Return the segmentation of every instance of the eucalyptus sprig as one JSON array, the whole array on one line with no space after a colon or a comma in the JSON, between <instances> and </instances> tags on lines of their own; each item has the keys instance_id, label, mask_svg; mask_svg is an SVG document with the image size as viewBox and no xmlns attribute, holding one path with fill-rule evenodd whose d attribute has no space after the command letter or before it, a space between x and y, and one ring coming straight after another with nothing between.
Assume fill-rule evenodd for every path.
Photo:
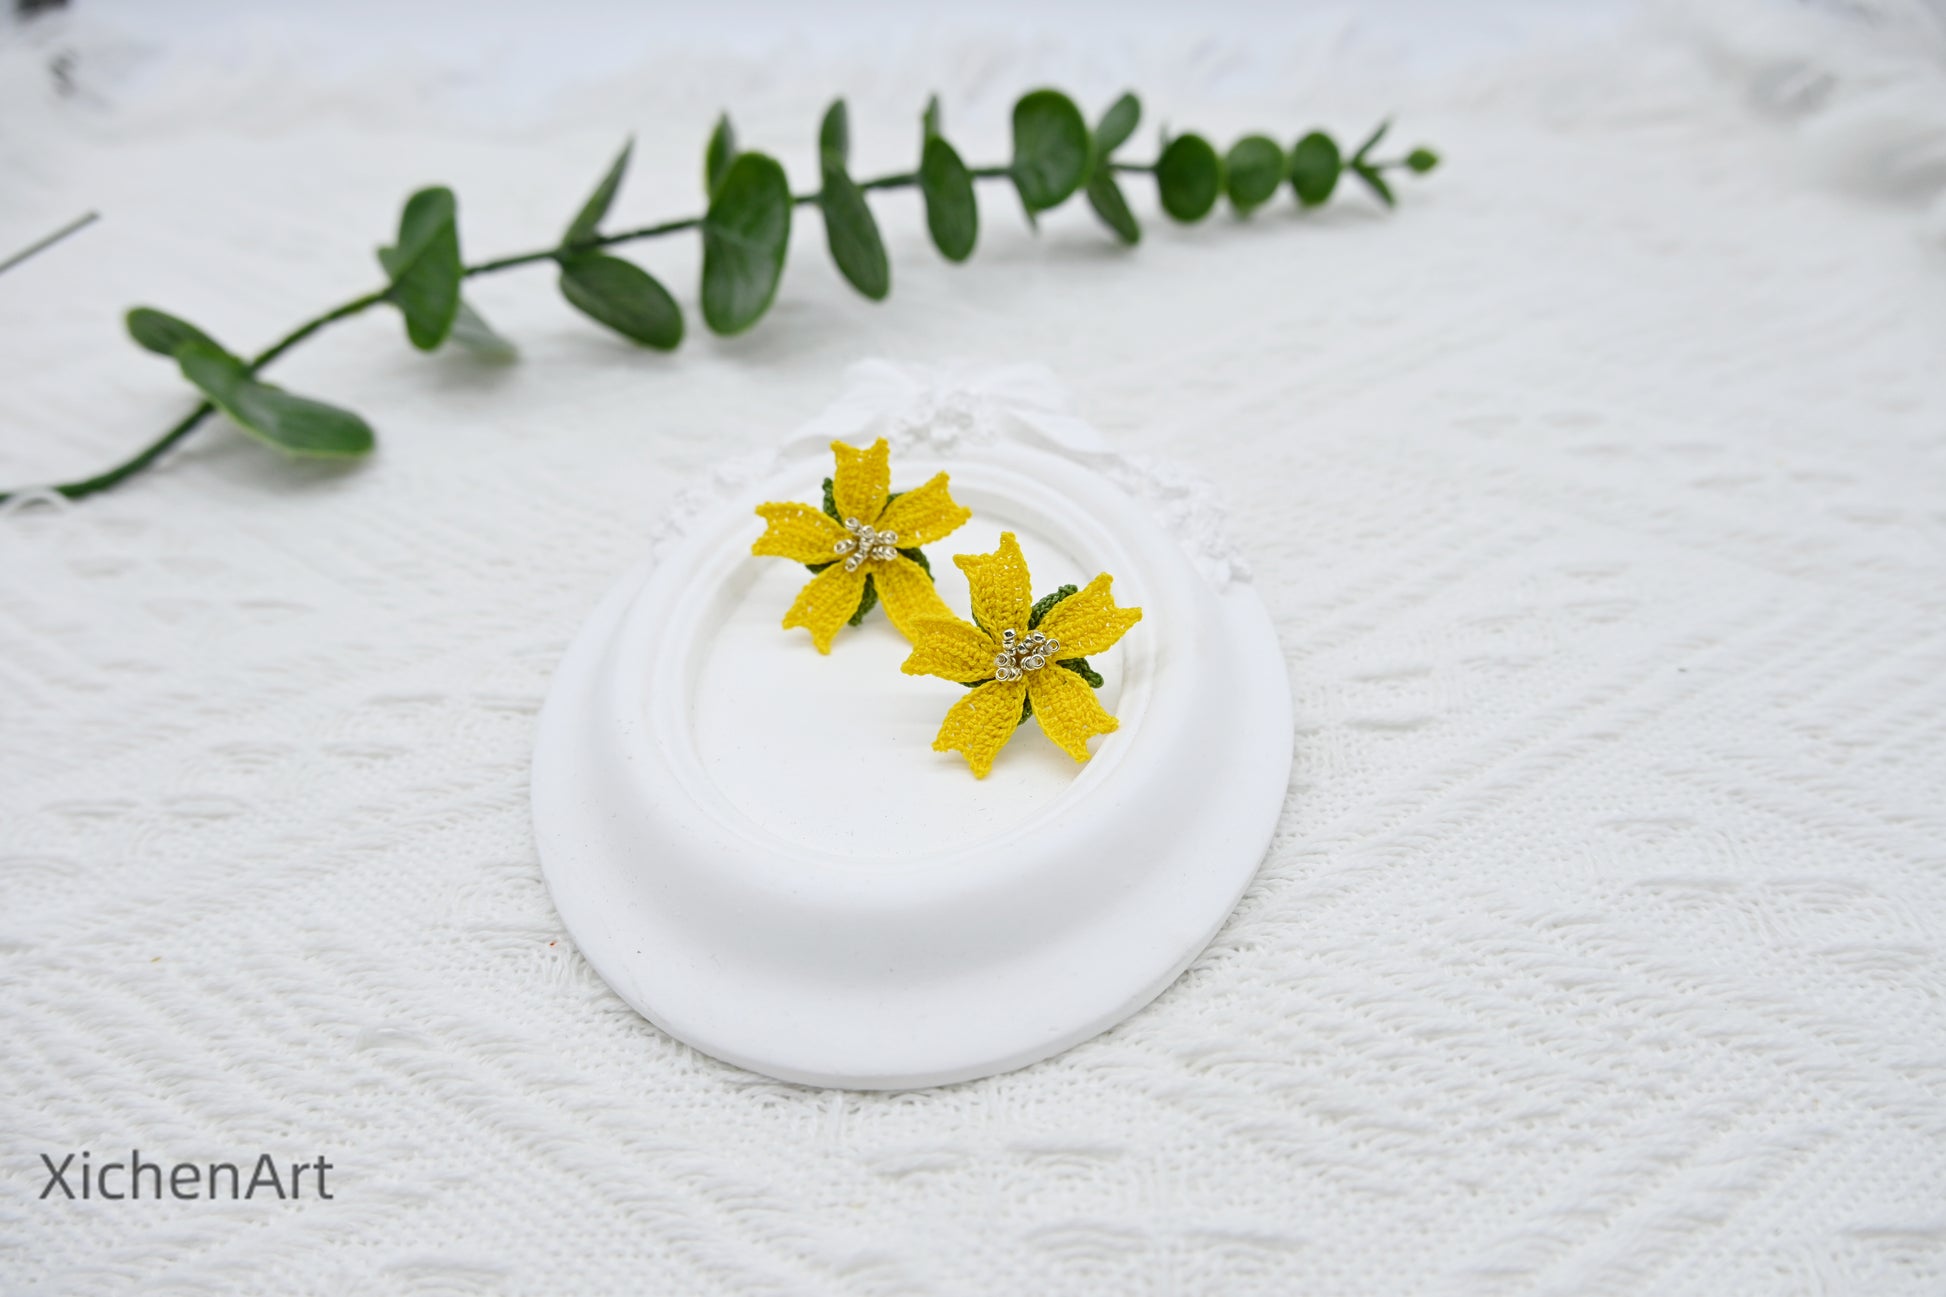
<instances>
[{"instance_id":1,"label":"eucalyptus sprig","mask_svg":"<svg viewBox=\"0 0 1946 1297\"><path fill-rule=\"evenodd\" d=\"M1332 136L1313 130L1288 150L1264 134L1247 135L1222 154L1201 134L1164 135L1156 161L1136 164L1114 157L1140 124L1141 107L1134 94L1121 95L1091 130L1075 101L1059 91L1041 88L1019 98L1012 111L1012 160L1004 166L968 167L944 135L936 96L922 113L918 169L858 181L849 173L850 135L846 105L839 99L824 113L817 139L820 185L815 193L793 195L782 165L765 153L741 150L728 115L719 118L705 148L703 215L609 233L601 230L626 173L632 147L624 147L553 246L472 264L462 261L456 196L446 187L428 187L408 197L393 242L376 250L386 284L305 321L253 357L232 352L194 324L147 306L128 311L126 325L135 343L174 362L203 400L163 434L124 462L89 478L47 488L71 500L109 489L152 466L219 409L253 437L295 457L362 457L376 444L372 428L355 413L269 385L259 376L273 362L329 326L383 304L399 310L410 345L429 352L451 343L490 361L512 361L518 353L462 296L467 278L553 262L562 298L586 316L646 348L667 351L679 345L686 329L682 307L653 274L606 248L696 230L703 242L700 302L704 324L717 335L738 335L761 319L775 299L783 275L794 209L815 204L821 214L831 257L844 278L866 298L881 301L891 290L891 267L867 193L918 187L932 242L949 261L964 262L974 251L980 226L975 181L1011 180L1031 225L1079 192L1119 240L1133 246L1142 236L1118 177L1152 174L1163 211L1179 223L1201 221L1225 195L1239 216L1248 216L1288 182L1302 208L1320 206L1349 172L1389 208L1396 200L1386 172L1428 173L1439 159L1423 147L1391 161L1373 157L1388 128L1383 123L1346 159ZM0 492L0 503L22 492Z\"/></svg>"}]
</instances>

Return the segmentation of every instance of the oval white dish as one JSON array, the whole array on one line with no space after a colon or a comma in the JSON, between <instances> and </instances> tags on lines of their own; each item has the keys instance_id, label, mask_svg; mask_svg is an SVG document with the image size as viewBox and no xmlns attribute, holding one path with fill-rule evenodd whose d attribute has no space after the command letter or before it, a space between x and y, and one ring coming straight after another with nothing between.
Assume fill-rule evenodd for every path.
<instances>
[{"instance_id":1,"label":"oval white dish","mask_svg":"<svg viewBox=\"0 0 1946 1297\"><path fill-rule=\"evenodd\" d=\"M541 717L532 777L536 835L548 887L574 941L607 982L655 1025L712 1056L791 1082L870 1089L908 1088L982 1077L1044 1058L1110 1027L1160 993L1209 942L1256 871L1279 815L1291 765L1292 721L1284 663L1265 609L1215 545L1181 546L1182 490L1161 489L1174 529L1157 517L1153 472L1100 449L1097 436L1065 414L1057 436L1010 408L942 422L936 388L919 424L867 408L845 429L821 419L765 466L724 471L647 563L610 592L565 654ZM824 655L778 621L808 574L794 564L748 553L764 526L751 510L762 500L815 500L833 434L859 445L880 434L894 437L894 490L946 470L973 520L928 551L943 597L964 616L968 597L952 553L991 552L1002 529L1018 534L1040 593L1112 571L1118 603L1143 607L1144 619L1094 665L1106 679L1099 699L1121 722L1084 765L1070 760L1028 721L982 781L930 742L960 686L898 671L909 647L877 612ZM866 366L867 379L912 373Z\"/></svg>"}]
</instances>

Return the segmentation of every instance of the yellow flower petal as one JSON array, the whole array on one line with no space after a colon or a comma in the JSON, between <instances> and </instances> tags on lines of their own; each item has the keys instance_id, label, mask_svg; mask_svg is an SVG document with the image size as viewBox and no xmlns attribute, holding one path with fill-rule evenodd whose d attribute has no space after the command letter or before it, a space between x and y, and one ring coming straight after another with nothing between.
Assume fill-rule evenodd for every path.
<instances>
[{"instance_id":1,"label":"yellow flower petal","mask_svg":"<svg viewBox=\"0 0 1946 1297\"><path fill-rule=\"evenodd\" d=\"M984 778L992 766L995 757L1011 736L1018 725L1023 707L1024 680L1002 681L995 680L971 690L949 710L933 745L935 752L961 751L976 777Z\"/></svg>"},{"instance_id":2,"label":"yellow flower petal","mask_svg":"<svg viewBox=\"0 0 1946 1297\"><path fill-rule=\"evenodd\" d=\"M930 576L913 560L901 555L889 561L873 561L867 565L873 577L877 593L889 619L908 639L913 638L913 623L927 618L950 617L951 613L937 592Z\"/></svg>"},{"instance_id":3,"label":"yellow flower petal","mask_svg":"<svg viewBox=\"0 0 1946 1297\"><path fill-rule=\"evenodd\" d=\"M1014 534L1005 531L1001 536L998 550L992 555L956 555L954 561L968 577L974 619L997 640L1009 628L1024 636L1032 603L1031 576Z\"/></svg>"},{"instance_id":4,"label":"yellow flower petal","mask_svg":"<svg viewBox=\"0 0 1946 1297\"><path fill-rule=\"evenodd\" d=\"M966 522L971 517L971 511L957 504L950 496L948 474L940 473L920 487L903 493L886 505L876 525L880 531L889 529L896 532L898 547L909 548L930 544L944 537Z\"/></svg>"},{"instance_id":5,"label":"yellow flower petal","mask_svg":"<svg viewBox=\"0 0 1946 1297\"><path fill-rule=\"evenodd\" d=\"M919 618L907 632L914 645L913 651L901 668L906 674L935 676L962 683L986 680L994 675L997 649L991 639L972 624L949 615Z\"/></svg>"},{"instance_id":6,"label":"yellow flower petal","mask_svg":"<svg viewBox=\"0 0 1946 1297\"><path fill-rule=\"evenodd\" d=\"M858 449L839 442L831 443L837 463L833 481L833 498L841 518L856 519L862 524L875 526L884 508L890 482L889 445L881 437L870 448Z\"/></svg>"},{"instance_id":7,"label":"yellow flower petal","mask_svg":"<svg viewBox=\"0 0 1946 1297\"><path fill-rule=\"evenodd\" d=\"M1086 587L1055 605L1044 617L1037 629L1060 643L1059 657L1064 658L1086 656L1105 651L1116 643L1142 616L1141 608L1122 608L1115 605L1111 591L1112 577L1104 572L1093 579Z\"/></svg>"},{"instance_id":8,"label":"yellow flower petal","mask_svg":"<svg viewBox=\"0 0 1946 1297\"><path fill-rule=\"evenodd\" d=\"M863 568L848 572L840 561L825 569L806 584L781 623L786 630L801 627L808 629L819 652L828 654L834 637L857 610L867 573Z\"/></svg>"},{"instance_id":9,"label":"yellow flower petal","mask_svg":"<svg viewBox=\"0 0 1946 1297\"><path fill-rule=\"evenodd\" d=\"M1080 675L1050 662L1043 668L1027 673L1026 680L1036 719L1050 739L1079 762L1089 759L1088 738L1113 732L1118 728L1118 721L1102 708L1094 695L1094 691Z\"/></svg>"},{"instance_id":10,"label":"yellow flower petal","mask_svg":"<svg viewBox=\"0 0 1946 1297\"><path fill-rule=\"evenodd\" d=\"M833 545L847 537L845 529L819 509L796 503L767 503L758 506L755 512L767 522L767 530L752 546L752 554L762 556L776 556L802 563L829 563L837 557Z\"/></svg>"}]
</instances>

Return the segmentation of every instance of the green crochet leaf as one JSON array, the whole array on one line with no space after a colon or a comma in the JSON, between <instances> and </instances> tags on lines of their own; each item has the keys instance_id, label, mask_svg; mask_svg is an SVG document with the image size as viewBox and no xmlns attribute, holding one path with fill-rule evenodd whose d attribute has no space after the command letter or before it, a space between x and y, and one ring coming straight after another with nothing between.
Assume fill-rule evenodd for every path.
<instances>
[{"instance_id":1,"label":"green crochet leaf","mask_svg":"<svg viewBox=\"0 0 1946 1297\"><path fill-rule=\"evenodd\" d=\"M1031 609L1028 626L1029 630L1037 628L1048 612L1061 601L1077 593L1079 588L1072 584L1064 584L1055 591L1036 602Z\"/></svg>"},{"instance_id":2,"label":"green crochet leaf","mask_svg":"<svg viewBox=\"0 0 1946 1297\"><path fill-rule=\"evenodd\" d=\"M865 581L859 605L847 623L854 627L859 626L865 617L878 602L878 598L872 577L868 574Z\"/></svg>"},{"instance_id":3,"label":"green crochet leaf","mask_svg":"<svg viewBox=\"0 0 1946 1297\"><path fill-rule=\"evenodd\" d=\"M1056 664L1079 675L1094 689L1103 688L1104 678L1090 666L1086 658L1078 657L1070 659L1060 660Z\"/></svg>"}]
</instances>

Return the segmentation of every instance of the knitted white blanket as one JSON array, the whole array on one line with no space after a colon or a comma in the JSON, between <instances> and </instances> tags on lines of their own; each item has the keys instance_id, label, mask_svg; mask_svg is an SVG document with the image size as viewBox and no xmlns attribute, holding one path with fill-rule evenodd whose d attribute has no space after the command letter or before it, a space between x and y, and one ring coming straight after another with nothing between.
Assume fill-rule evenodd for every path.
<instances>
[{"instance_id":1,"label":"knitted white blanket","mask_svg":"<svg viewBox=\"0 0 1946 1297\"><path fill-rule=\"evenodd\" d=\"M1795 129L1761 118L1684 44L1645 36L1436 84L1390 67L1211 45L1169 50L994 42L674 61L487 122L428 61L339 79L292 55L217 69L171 54L122 94L109 72L150 56L106 30L77 27L79 95L46 92L43 48L0 49L0 242L9 248L91 206L103 223L0 279L0 483L64 478L105 465L185 407L172 367L121 340L117 312L138 301L180 311L244 350L372 281L401 196L421 182L453 183L471 255L538 246L564 224L627 130L638 136L622 222L694 210L703 134L719 105L808 186L813 122L830 93L848 91L861 173L910 164L926 90L972 158L1002 157L1007 102L1028 83L1067 82L1096 110L1127 83L1178 128L1354 131L1387 108L1450 160L1388 216L1363 201L1171 228L1137 186L1145 243L1120 252L1079 206L1027 233L1007 192L986 189L980 252L961 268L932 253L910 193L877 201L895 263L892 300L871 306L838 280L807 211L777 310L750 335L654 357L601 334L561 305L545 273L487 278L469 292L526 359L502 372L407 350L394 315L361 317L278 367L279 380L366 413L382 449L352 471L290 465L218 427L161 471L84 505L0 514L0 1288L41 1292L1937 1294L1946 1290L1946 419L1946 268L1909 207L1829 183ZM1233 921L1181 981L1127 1024L1050 1062L974 1084L897 1096L797 1090L714 1063L647 1027L576 956L541 886L525 798L533 717L554 662L596 595L642 552L684 480L722 458L767 447L839 396L846 364L1042 361L1120 446L1192 463L1213 485L1286 645L1299 716L1297 773L1276 845ZM331 1161L328 1200L66 1201L38 1158L127 1159ZM1854 82L1770 76L1814 44L1745 62L1768 101L1838 112ZM693 305L694 247L673 241L636 251ZM1936 103L1933 71L1874 83Z\"/></svg>"}]
</instances>

